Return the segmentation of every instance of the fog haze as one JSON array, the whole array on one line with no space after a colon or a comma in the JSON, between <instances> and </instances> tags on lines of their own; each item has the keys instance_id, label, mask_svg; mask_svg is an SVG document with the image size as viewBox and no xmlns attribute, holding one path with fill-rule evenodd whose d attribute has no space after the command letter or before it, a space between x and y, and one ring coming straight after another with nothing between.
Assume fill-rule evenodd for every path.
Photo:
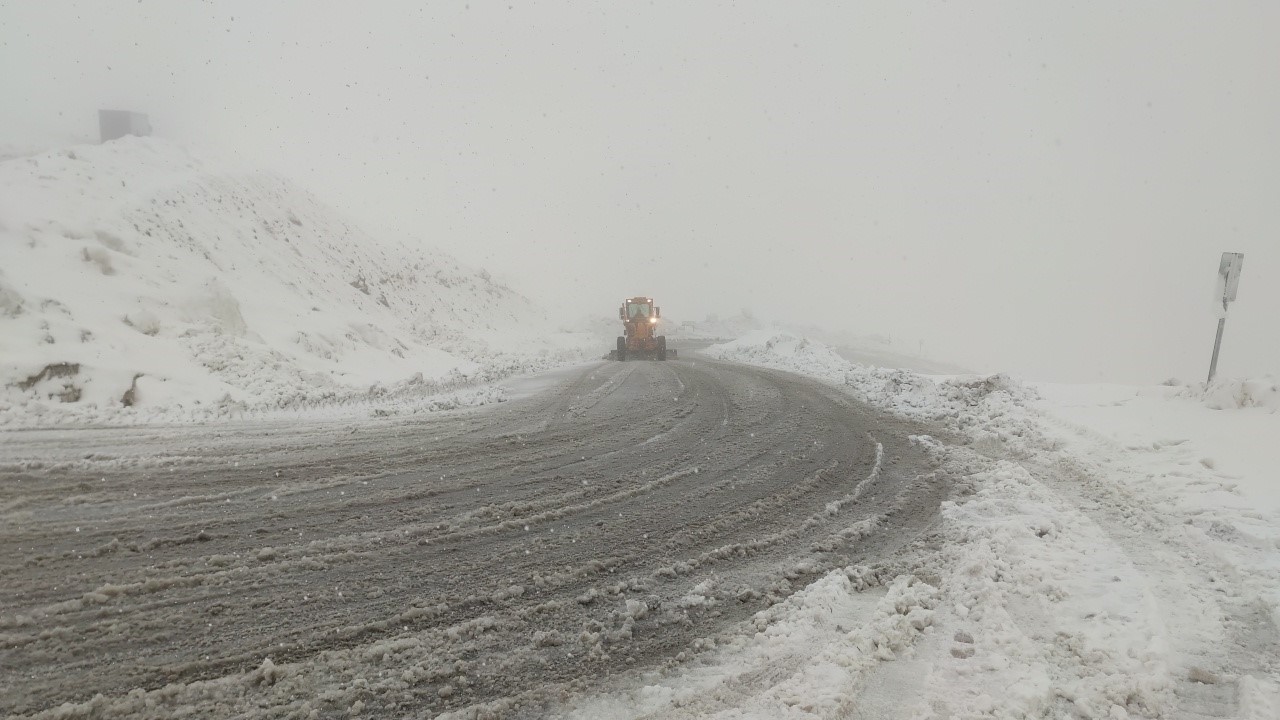
<instances>
[{"instance_id":1,"label":"fog haze","mask_svg":"<svg viewBox=\"0 0 1280 720\"><path fill-rule=\"evenodd\" d=\"M1280 264L1280 84L1277 80L1280 7L1272 3L694 3L126 2L0 2L0 144L93 140L99 107L146 111L159 135L289 174L372 231L443 248L492 271L569 323L593 314L611 317L622 295L652 294L672 319L751 311L761 318L815 324L850 333L890 335L899 348L977 368L1047 379L1155 382L1170 376L1202 380L1213 338L1212 289L1221 251L1245 253L1239 301L1232 307L1220 373L1280 373L1280 290L1274 281Z\"/></svg>"}]
</instances>

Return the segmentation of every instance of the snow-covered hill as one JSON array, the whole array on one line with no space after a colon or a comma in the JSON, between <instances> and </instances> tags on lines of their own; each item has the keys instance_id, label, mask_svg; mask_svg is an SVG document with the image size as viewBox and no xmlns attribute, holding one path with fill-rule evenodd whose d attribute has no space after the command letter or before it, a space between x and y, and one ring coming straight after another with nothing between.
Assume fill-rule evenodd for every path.
<instances>
[{"instance_id":1,"label":"snow-covered hill","mask_svg":"<svg viewBox=\"0 0 1280 720\"><path fill-rule=\"evenodd\" d=\"M0 423L216 416L231 410L294 407L415 389L437 390L495 377L577 352L573 338L548 338L546 322L523 296L444 255L370 236L285 179L271 173L231 169L158 139L127 138L102 145L89 145L0 161Z\"/></svg>"}]
</instances>

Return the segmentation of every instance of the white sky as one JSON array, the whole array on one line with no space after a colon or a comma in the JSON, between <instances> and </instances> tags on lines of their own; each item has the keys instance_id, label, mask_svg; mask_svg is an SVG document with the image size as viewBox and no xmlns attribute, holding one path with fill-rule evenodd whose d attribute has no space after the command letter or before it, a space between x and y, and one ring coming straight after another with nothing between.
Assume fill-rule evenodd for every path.
<instances>
[{"instance_id":1,"label":"white sky","mask_svg":"<svg viewBox=\"0 0 1280 720\"><path fill-rule=\"evenodd\" d=\"M907 351L923 340L934 358L1048 379L1139 381L1200 378L1207 366L1215 322L1209 298L1221 250L1246 253L1241 293L1228 325L1221 371L1230 375L1280 371L1280 2L918 3L784 2L310 2L146 0L0 0L0 144L94 137L99 106L149 111L158 135L231 152L294 177L373 231L413 237L486 267L571 321L590 313L611 316L622 295L652 294L673 319L751 308L757 315L890 335Z\"/></svg>"}]
</instances>

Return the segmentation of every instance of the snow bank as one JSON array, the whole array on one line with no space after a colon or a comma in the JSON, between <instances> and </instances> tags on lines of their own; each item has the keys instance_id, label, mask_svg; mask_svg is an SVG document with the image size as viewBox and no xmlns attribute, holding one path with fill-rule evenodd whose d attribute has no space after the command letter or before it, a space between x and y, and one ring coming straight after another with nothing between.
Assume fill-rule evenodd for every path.
<instances>
[{"instance_id":1,"label":"snow bank","mask_svg":"<svg viewBox=\"0 0 1280 720\"><path fill-rule=\"evenodd\" d=\"M1248 379L1217 379L1206 386L1202 385L1186 389L1182 396L1201 399L1208 408L1219 410L1229 410L1245 408L1263 408L1273 413L1280 412L1280 379L1269 375L1258 378Z\"/></svg>"},{"instance_id":2,"label":"snow bank","mask_svg":"<svg viewBox=\"0 0 1280 720\"><path fill-rule=\"evenodd\" d=\"M425 396L582 354L572 337L546 341L544 321L524 297L444 255L373 238L279 175L227 168L162 140L131 138L0 161L0 424L177 419L338 402L384 395L398 389Z\"/></svg>"},{"instance_id":3,"label":"snow bank","mask_svg":"<svg viewBox=\"0 0 1280 720\"><path fill-rule=\"evenodd\" d=\"M958 443L921 438L958 487L942 511L942 543L936 558L916 557L916 573L938 578L940 593L933 614L933 631L918 643L914 661L868 669L872 676L843 687L864 709L877 708L887 717L1158 717L1172 714L1266 716L1267 708L1280 707L1280 673L1273 662L1280 616L1280 514L1264 500L1280 465L1273 438L1280 437L1273 380L1221 382L1202 389L1039 385L1028 387L1005 376L932 376L852 364L821 343L790 334L765 332L707 349L710 356L807 374L899 416L930 421L955 434ZM1242 408L1233 414L1213 408Z\"/></svg>"},{"instance_id":4,"label":"snow bank","mask_svg":"<svg viewBox=\"0 0 1280 720\"><path fill-rule=\"evenodd\" d=\"M824 344L788 333L760 331L728 343L711 346L703 352L713 357L797 372L842 386L865 402L913 419L942 422L953 429L973 433L976 441L1006 440L1011 436L1034 431L1034 425L1027 420L1011 422L1012 414L1035 396L1035 391L1002 374L984 375L928 376L905 370L860 365L849 361Z\"/></svg>"},{"instance_id":5,"label":"snow bank","mask_svg":"<svg viewBox=\"0 0 1280 720\"><path fill-rule=\"evenodd\" d=\"M763 365L795 367L804 374L833 378L849 368L849 363L827 346L790 333L771 330L754 330L733 341L711 346L703 352L713 357Z\"/></svg>"},{"instance_id":6,"label":"snow bank","mask_svg":"<svg viewBox=\"0 0 1280 720\"><path fill-rule=\"evenodd\" d=\"M654 673L639 687L619 694L580 699L554 716L577 720L619 720L635 718L792 718L843 717L857 704L849 690L870 669L884 661L911 655L913 643L930 630L939 589L918 578L903 574L882 587L860 567L830 573L779 604L756 614L751 623L754 634L722 639L702 639L694 644L703 654L670 674ZM772 677L778 681L761 688L759 677Z\"/></svg>"}]
</instances>

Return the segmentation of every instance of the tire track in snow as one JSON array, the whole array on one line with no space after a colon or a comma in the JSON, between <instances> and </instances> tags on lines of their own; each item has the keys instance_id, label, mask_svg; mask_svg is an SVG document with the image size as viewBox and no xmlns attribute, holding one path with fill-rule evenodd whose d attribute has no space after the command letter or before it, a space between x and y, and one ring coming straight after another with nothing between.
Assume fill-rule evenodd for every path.
<instances>
[{"instance_id":1,"label":"tire track in snow","mask_svg":"<svg viewBox=\"0 0 1280 720\"><path fill-rule=\"evenodd\" d=\"M112 432L94 436L103 465L32 456L23 480L6 485L22 506L0 512L0 533L22 553L4 566L12 582L0 589L0 667L16 684L0 701L0 712L34 717L67 701L66 716L138 712L150 702L155 716L184 712L223 715L344 715L357 701L366 714L428 714L481 706L507 707L508 715L533 717L561 691L591 686L614 674L667 665L815 580L819 571L887 553L933 521L941 493L925 459L907 439L919 429L857 406L817 384L783 374L719 362L597 364L559 388L505 405L421 419L291 427L248 425L144 433L134 442ZM44 433L37 450L47 453L79 435ZM150 457L197 457L195 462L150 463ZM80 505L61 502L68 490L86 497Z\"/></svg>"}]
</instances>

